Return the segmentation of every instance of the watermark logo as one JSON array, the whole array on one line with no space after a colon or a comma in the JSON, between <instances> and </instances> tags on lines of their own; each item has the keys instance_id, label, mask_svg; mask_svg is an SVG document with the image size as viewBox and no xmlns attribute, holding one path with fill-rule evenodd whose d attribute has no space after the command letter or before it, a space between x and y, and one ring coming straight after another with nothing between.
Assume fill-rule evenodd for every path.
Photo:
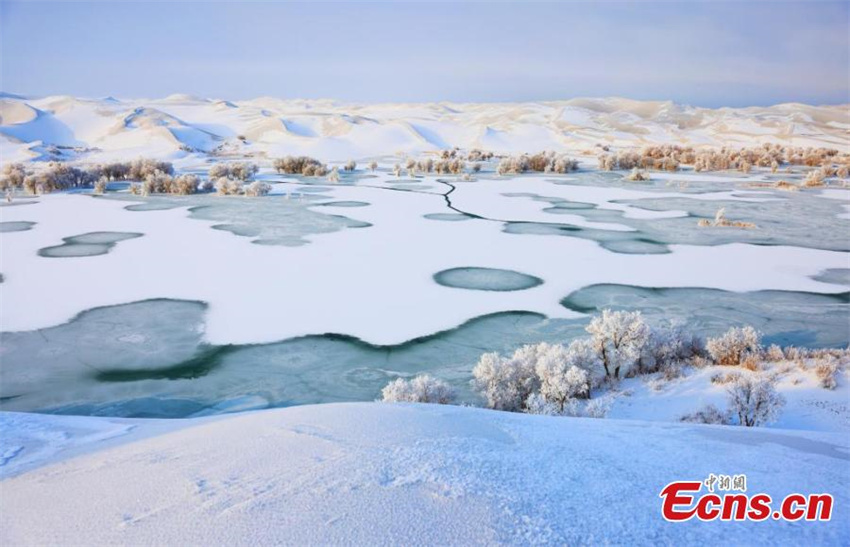
<instances>
[{"instance_id":1,"label":"watermark logo","mask_svg":"<svg viewBox=\"0 0 850 547\"><path fill-rule=\"evenodd\" d=\"M671 482L662 489L659 495L662 499L662 515L668 522L683 522L696 518L702 521L764 521L770 519L792 521L830 521L834 500L831 494L824 493L807 495L796 493L789 494L775 504L771 496L765 493L747 493L747 475L718 475L710 474L704 481L681 481Z\"/></svg>"}]
</instances>

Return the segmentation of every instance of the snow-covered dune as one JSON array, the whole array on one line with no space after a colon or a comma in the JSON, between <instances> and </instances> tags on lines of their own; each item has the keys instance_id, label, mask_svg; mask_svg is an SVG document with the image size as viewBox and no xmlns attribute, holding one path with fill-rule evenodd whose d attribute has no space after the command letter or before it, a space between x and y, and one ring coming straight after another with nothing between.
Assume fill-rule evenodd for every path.
<instances>
[{"instance_id":1,"label":"snow-covered dune","mask_svg":"<svg viewBox=\"0 0 850 547\"><path fill-rule=\"evenodd\" d=\"M598 144L627 147L671 143L699 146L748 146L768 142L797 146L825 146L847 150L850 119L846 105L814 106L793 103L765 107L708 109L657 101L640 101L612 98L523 103L354 104L327 100L287 100L267 97L243 101L216 100L176 94L163 99L84 99L65 96L32 99L6 95L0 103L0 134L20 142L4 156L10 159L25 159L33 147L56 145L76 147L80 155L92 160L135 157L143 152L161 157L171 157L196 151L234 154L311 154L327 161L402 153L414 154L453 147L489 149L498 152L528 152L546 149L577 151L592 149Z\"/></svg>"},{"instance_id":2,"label":"snow-covered dune","mask_svg":"<svg viewBox=\"0 0 850 547\"><path fill-rule=\"evenodd\" d=\"M521 415L461 407L360 403L297 407L202 420L167 421L58 417L0 413L0 424L16 436L0 440L6 477L0 484L4 508L0 514L1 544L114 544L473 545L477 544L640 545L839 545L850 535L847 437L806 432ZM710 474L735 474L746 472L748 493L767 492L777 499L793 492L829 492L836 497L832 522L667 522L661 517L659 491L672 480L702 480ZM65 438L66 452L32 456L30 451L50 438Z\"/></svg>"}]
</instances>

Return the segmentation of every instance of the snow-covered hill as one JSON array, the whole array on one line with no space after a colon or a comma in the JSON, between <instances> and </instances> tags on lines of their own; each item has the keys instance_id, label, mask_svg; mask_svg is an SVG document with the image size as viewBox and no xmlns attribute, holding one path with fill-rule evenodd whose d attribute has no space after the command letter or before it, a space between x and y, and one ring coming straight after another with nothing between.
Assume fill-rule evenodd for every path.
<instances>
[{"instance_id":1,"label":"snow-covered hill","mask_svg":"<svg viewBox=\"0 0 850 547\"><path fill-rule=\"evenodd\" d=\"M151 100L86 99L65 96L30 99L3 93L0 103L0 150L5 161L47 157L56 152L92 160L136 157L142 155L172 158L187 154L260 155L308 154L326 160L357 159L401 153L413 154L452 147L477 148L499 152L531 152L545 149L572 151L592 150L598 144L628 147L650 144L673 143L697 146L749 146L770 141L795 146L825 146L847 150L850 121L847 105L815 106L794 103L765 107L705 109L667 102L636 101L618 98L586 99L532 103L463 104L445 103L417 104L348 104L330 100L288 100L264 98L235 102L177 95Z\"/></svg>"},{"instance_id":2,"label":"snow-covered hill","mask_svg":"<svg viewBox=\"0 0 850 547\"><path fill-rule=\"evenodd\" d=\"M164 421L0 414L0 425L15 436L3 436L0 472L8 475L1 483L0 540L1 544L312 545L410 545L545 544L570 545L840 545L850 536L848 466L850 443L845 436L810 432L522 415L462 407L360 403L295 407L208 419ZM829 492L836 498L832 522L667 522L661 517L659 491L672 480L702 480L710 474L747 474L747 494L765 492L777 499L793 492Z\"/></svg>"}]
</instances>

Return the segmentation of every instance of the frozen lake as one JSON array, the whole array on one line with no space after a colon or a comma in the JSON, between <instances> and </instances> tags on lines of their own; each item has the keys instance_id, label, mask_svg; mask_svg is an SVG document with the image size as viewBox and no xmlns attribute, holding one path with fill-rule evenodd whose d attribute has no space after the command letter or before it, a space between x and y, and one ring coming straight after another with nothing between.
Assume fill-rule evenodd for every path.
<instances>
[{"instance_id":1,"label":"frozen lake","mask_svg":"<svg viewBox=\"0 0 850 547\"><path fill-rule=\"evenodd\" d=\"M820 347L846 346L850 340L850 250L848 210L850 189L821 189L787 192L757 186L771 177L687 173L659 174L649 183L624 182L622 174L584 171L565 176L531 175L498 178L486 173L473 182L438 176L398 178L384 170L343 176L341 183L263 175L273 186L272 194L259 198L203 196L139 198L116 187L105 197L68 193L18 200L0 207L0 241L2 245L0 409L98 415L178 417L317 402L374 400L389 380L428 372L457 386L463 400L476 401L468 388L472 367L484 351L508 351L532 341L567 342L583 333L590 315L604 308L643 310L650 322L681 321L705 336L747 323L763 331L766 343ZM756 223L753 229L696 227L699 219L712 218L720 207L729 219Z\"/></svg>"}]
</instances>

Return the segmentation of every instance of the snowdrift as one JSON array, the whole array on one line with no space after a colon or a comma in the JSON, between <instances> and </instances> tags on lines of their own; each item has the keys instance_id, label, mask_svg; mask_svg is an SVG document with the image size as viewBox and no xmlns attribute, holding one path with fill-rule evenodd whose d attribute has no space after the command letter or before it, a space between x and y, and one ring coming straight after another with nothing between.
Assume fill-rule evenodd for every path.
<instances>
[{"instance_id":1,"label":"snowdrift","mask_svg":"<svg viewBox=\"0 0 850 547\"><path fill-rule=\"evenodd\" d=\"M477 544L748 545L837 545L849 536L848 439L844 436L807 432L520 415L463 407L361 403L294 407L210 419L166 421L63 417L0 413L0 425L15 436L3 436L0 491L5 502L0 518L0 541L4 544L250 544L473 545ZM764 492L780 498L792 492L828 492L834 495L836 511L831 522L666 522L661 518L659 492L671 480L702 480L710 474L747 474L748 493ZM65 439L48 445L58 452L44 451L45 439Z\"/></svg>"}]
</instances>

